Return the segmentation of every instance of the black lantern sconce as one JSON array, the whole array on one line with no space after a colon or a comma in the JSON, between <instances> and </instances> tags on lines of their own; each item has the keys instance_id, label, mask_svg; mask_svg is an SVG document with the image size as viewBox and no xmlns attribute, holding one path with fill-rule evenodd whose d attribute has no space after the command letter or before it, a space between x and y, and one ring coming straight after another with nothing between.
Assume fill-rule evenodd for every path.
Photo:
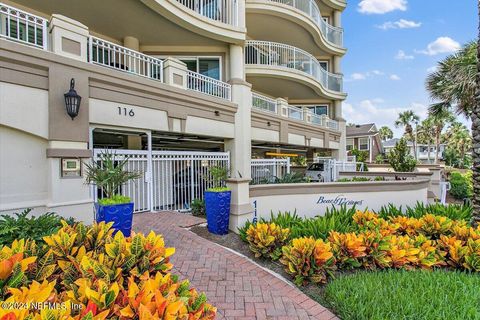
<instances>
[{"instance_id":1,"label":"black lantern sconce","mask_svg":"<svg viewBox=\"0 0 480 320\"><path fill-rule=\"evenodd\" d=\"M81 98L74 89L75 84L75 80L72 78L70 82L70 90L66 93L64 94L66 111L73 121L74 118L78 115L81 101Z\"/></svg>"}]
</instances>

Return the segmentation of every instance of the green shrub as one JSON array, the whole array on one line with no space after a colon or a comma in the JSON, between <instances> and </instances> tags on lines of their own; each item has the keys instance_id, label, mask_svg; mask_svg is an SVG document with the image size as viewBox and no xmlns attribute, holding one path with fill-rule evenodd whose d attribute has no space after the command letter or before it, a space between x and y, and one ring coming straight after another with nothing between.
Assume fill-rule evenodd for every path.
<instances>
[{"instance_id":1,"label":"green shrub","mask_svg":"<svg viewBox=\"0 0 480 320\"><path fill-rule=\"evenodd\" d=\"M293 173L288 173L286 174L282 177L276 177L263 179L260 184L274 184L295 183L302 183L309 182L309 179L305 177L302 173L297 172Z\"/></svg>"},{"instance_id":2,"label":"green shrub","mask_svg":"<svg viewBox=\"0 0 480 320\"><path fill-rule=\"evenodd\" d=\"M0 246L9 244L18 239L30 239L39 242L43 242L43 237L53 234L62 226L61 222L62 218L56 214L51 212L36 216L27 217L31 213L32 209L25 209L22 213L14 213L14 215L2 215L0 218ZM73 224L73 219L67 219L68 224Z\"/></svg>"},{"instance_id":3,"label":"green shrub","mask_svg":"<svg viewBox=\"0 0 480 320\"><path fill-rule=\"evenodd\" d=\"M473 188L472 171L468 171L467 173L463 174L459 172L452 172L449 179L451 186L449 193L454 197L462 200L466 198L471 198L473 194Z\"/></svg>"},{"instance_id":4,"label":"green shrub","mask_svg":"<svg viewBox=\"0 0 480 320\"><path fill-rule=\"evenodd\" d=\"M385 161L384 155L382 154L377 154L375 158L375 163L378 164L383 164Z\"/></svg>"},{"instance_id":5,"label":"green shrub","mask_svg":"<svg viewBox=\"0 0 480 320\"><path fill-rule=\"evenodd\" d=\"M205 201L202 199L194 199L191 203L191 211L193 216L205 216Z\"/></svg>"},{"instance_id":6,"label":"green shrub","mask_svg":"<svg viewBox=\"0 0 480 320\"><path fill-rule=\"evenodd\" d=\"M412 172L414 169L417 163L414 157L410 153L406 140L403 138L397 142L395 146L388 154L388 158L389 162L393 169L397 172Z\"/></svg>"},{"instance_id":7,"label":"green shrub","mask_svg":"<svg viewBox=\"0 0 480 320\"><path fill-rule=\"evenodd\" d=\"M248 220L247 220L244 226L239 228L237 228L240 237L243 242L248 242L247 237L247 231L253 223Z\"/></svg>"},{"instance_id":8,"label":"green shrub","mask_svg":"<svg viewBox=\"0 0 480 320\"><path fill-rule=\"evenodd\" d=\"M214 166L209 169L209 175L207 179L208 181L214 185L214 187L208 188L207 191L212 192L222 192L227 191L230 189L228 187L224 186L226 179L227 181L228 175L228 168L220 166Z\"/></svg>"},{"instance_id":9,"label":"green shrub","mask_svg":"<svg viewBox=\"0 0 480 320\"><path fill-rule=\"evenodd\" d=\"M419 202L413 207L406 206L404 211L402 206L398 207L392 204L386 205L388 206L383 206L380 210L376 212L381 218L386 219L389 217L404 216L414 218L420 218L428 214L432 214L440 216L444 216L449 218L453 220L461 220L470 221L471 216L472 212L472 207L469 205L457 204L453 204L443 205L439 203L425 205L424 203Z\"/></svg>"},{"instance_id":10,"label":"green shrub","mask_svg":"<svg viewBox=\"0 0 480 320\"><path fill-rule=\"evenodd\" d=\"M340 178L339 180L338 178L336 182L351 182L352 180L348 178Z\"/></svg>"},{"instance_id":11,"label":"green shrub","mask_svg":"<svg viewBox=\"0 0 480 320\"><path fill-rule=\"evenodd\" d=\"M98 200L98 203L101 205L106 206L113 205L130 203L131 202L131 198L130 197L116 194L117 195L113 195L111 198L103 198Z\"/></svg>"},{"instance_id":12,"label":"green shrub","mask_svg":"<svg viewBox=\"0 0 480 320\"><path fill-rule=\"evenodd\" d=\"M325 303L341 318L345 320L396 319L411 319L426 320L447 319L451 320L480 319L480 289L480 277L468 273L437 271L403 271L390 270L381 272L363 272L342 276L331 282L325 287L325 297L321 302Z\"/></svg>"}]
</instances>

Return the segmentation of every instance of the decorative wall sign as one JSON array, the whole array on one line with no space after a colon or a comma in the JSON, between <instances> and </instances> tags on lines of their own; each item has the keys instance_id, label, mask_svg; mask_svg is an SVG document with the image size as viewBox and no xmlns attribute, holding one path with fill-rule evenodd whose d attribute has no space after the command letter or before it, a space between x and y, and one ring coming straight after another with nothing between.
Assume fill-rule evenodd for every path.
<instances>
[{"instance_id":1,"label":"decorative wall sign","mask_svg":"<svg viewBox=\"0 0 480 320\"><path fill-rule=\"evenodd\" d=\"M339 195L335 197L331 197L329 198L328 196L320 195L316 203L318 204L337 205L341 205L354 206L363 205L364 201L365 200L354 200L350 199L343 195Z\"/></svg>"}]
</instances>

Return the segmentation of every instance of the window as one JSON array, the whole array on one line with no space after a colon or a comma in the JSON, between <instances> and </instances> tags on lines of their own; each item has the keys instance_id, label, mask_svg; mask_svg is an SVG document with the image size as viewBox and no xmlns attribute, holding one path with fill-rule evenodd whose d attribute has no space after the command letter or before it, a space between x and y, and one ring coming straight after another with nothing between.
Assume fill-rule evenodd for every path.
<instances>
[{"instance_id":1,"label":"window","mask_svg":"<svg viewBox=\"0 0 480 320\"><path fill-rule=\"evenodd\" d=\"M221 80L221 66L220 57L178 57L182 62L186 63L188 70L193 71L212 78L219 80Z\"/></svg>"},{"instance_id":2,"label":"window","mask_svg":"<svg viewBox=\"0 0 480 320\"><path fill-rule=\"evenodd\" d=\"M307 106L308 109L313 113L317 115L328 115L328 105L318 105L316 106Z\"/></svg>"},{"instance_id":3,"label":"window","mask_svg":"<svg viewBox=\"0 0 480 320\"><path fill-rule=\"evenodd\" d=\"M330 69L328 67L329 63L328 61L320 61L319 59L319 63L322 68L327 71Z\"/></svg>"},{"instance_id":4,"label":"window","mask_svg":"<svg viewBox=\"0 0 480 320\"><path fill-rule=\"evenodd\" d=\"M359 138L358 142L359 144L359 150L369 150L369 139L367 138Z\"/></svg>"},{"instance_id":5,"label":"window","mask_svg":"<svg viewBox=\"0 0 480 320\"><path fill-rule=\"evenodd\" d=\"M354 143L353 139L347 139L346 142L346 150L348 151L353 150L353 147Z\"/></svg>"}]
</instances>

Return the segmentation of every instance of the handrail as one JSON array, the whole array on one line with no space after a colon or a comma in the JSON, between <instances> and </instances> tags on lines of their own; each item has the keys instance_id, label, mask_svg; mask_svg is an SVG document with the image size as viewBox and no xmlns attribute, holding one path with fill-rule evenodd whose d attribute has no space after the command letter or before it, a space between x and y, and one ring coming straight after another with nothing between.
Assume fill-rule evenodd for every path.
<instances>
[{"instance_id":1,"label":"handrail","mask_svg":"<svg viewBox=\"0 0 480 320\"><path fill-rule=\"evenodd\" d=\"M255 92L252 92L252 106L257 109L268 112L277 113L277 102L276 100L260 94Z\"/></svg>"},{"instance_id":2,"label":"handrail","mask_svg":"<svg viewBox=\"0 0 480 320\"><path fill-rule=\"evenodd\" d=\"M17 41L22 43L40 48L44 50L48 49L47 44L48 40L47 24L47 20L39 16L35 15L29 13L2 3L0 3L0 36L10 40Z\"/></svg>"},{"instance_id":3,"label":"handrail","mask_svg":"<svg viewBox=\"0 0 480 320\"><path fill-rule=\"evenodd\" d=\"M163 82L163 61L161 60L144 54L96 37L90 36L88 45L89 49L89 62L138 75Z\"/></svg>"},{"instance_id":4,"label":"handrail","mask_svg":"<svg viewBox=\"0 0 480 320\"><path fill-rule=\"evenodd\" d=\"M208 0L175 0L179 3L191 10L203 16L216 21L234 26L238 26L238 0L214 0L216 1Z\"/></svg>"},{"instance_id":5,"label":"handrail","mask_svg":"<svg viewBox=\"0 0 480 320\"><path fill-rule=\"evenodd\" d=\"M187 71L187 83L188 89L206 94L227 100L231 100L231 85L225 82L209 77L193 71Z\"/></svg>"},{"instance_id":6,"label":"handrail","mask_svg":"<svg viewBox=\"0 0 480 320\"><path fill-rule=\"evenodd\" d=\"M323 18L317 4L314 0L266 0L269 1L279 3L286 5L291 6L303 12L309 16L315 23L319 28L325 37L327 41L339 47L343 47L343 28L333 26L326 22Z\"/></svg>"},{"instance_id":7,"label":"handrail","mask_svg":"<svg viewBox=\"0 0 480 320\"><path fill-rule=\"evenodd\" d=\"M265 41L251 40L247 40L245 50L245 63L252 65L267 65L299 70L313 77L325 88L337 92L342 92L343 86L343 79L342 75L331 73L325 70L314 56L304 50L285 44Z\"/></svg>"}]
</instances>

